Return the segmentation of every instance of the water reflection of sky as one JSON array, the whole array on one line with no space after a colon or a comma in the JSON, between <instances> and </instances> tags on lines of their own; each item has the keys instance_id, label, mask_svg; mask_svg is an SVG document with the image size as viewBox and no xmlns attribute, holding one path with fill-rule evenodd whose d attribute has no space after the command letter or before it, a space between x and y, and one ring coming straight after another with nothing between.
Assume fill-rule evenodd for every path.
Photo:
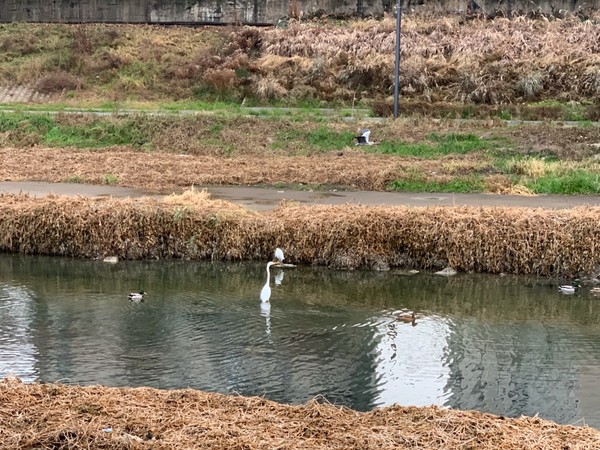
<instances>
[{"instance_id":1,"label":"water reflection of sky","mask_svg":"<svg viewBox=\"0 0 600 450\"><path fill-rule=\"evenodd\" d=\"M29 291L21 286L12 286L3 282L0 286L0 377L11 375L16 376L27 382L35 381L37 375L35 367L37 354L31 336L32 304L33 300Z\"/></svg>"},{"instance_id":2,"label":"water reflection of sky","mask_svg":"<svg viewBox=\"0 0 600 450\"><path fill-rule=\"evenodd\" d=\"M261 395L285 403L301 403L319 394L331 402L363 410L397 403L405 405L438 405L461 409L474 409L508 416L537 415L564 423L586 423L600 428L600 395L595 387L600 371L600 300L583 294L569 297L559 295L554 288L516 278L508 281L496 278L460 277L453 280L395 277L391 275L300 270L290 271L273 286L272 309L262 311L257 298L264 278L263 267L185 263L127 263L111 266L96 262L0 255L0 272L11 275L0 286L0 377L13 374L27 381L58 381L74 383L167 388L191 387L215 392ZM395 320L392 310L405 307L417 311L417 326ZM126 302L126 293L141 288L151 293L145 305Z\"/></svg>"},{"instance_id":3,"label":"water reflection of sky","mask_svg":"<svg viewBox=\"0 0 600 450\"><path fill-rule=\"evenodd\" d=\"M377 330L381 337L380 343L377 349L378 353L377 376L380 381L380 392L376 400L379 405L388 405L396 403L404 405L426 406L431 405L443 405L446 396L445 389L450 371L443 363L447 345L448 327L443 318L417 318L416 326L398 321L391 315L384 315L381 323Z\"/></svg>"}]
</instances>

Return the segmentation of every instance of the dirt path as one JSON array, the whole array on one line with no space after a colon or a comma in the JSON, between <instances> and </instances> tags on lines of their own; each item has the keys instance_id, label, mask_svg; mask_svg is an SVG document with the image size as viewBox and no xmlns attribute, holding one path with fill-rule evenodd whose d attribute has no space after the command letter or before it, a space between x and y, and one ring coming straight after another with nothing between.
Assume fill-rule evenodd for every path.
<instances>
[{"instance_id":1,"label":"dirt path","mask_svg":"<svg viewBox=\"0 0 600 450\"><path fill-rule=\"evenodd\" d=\"M563 209L587 205L600 207L600 196L567 196L551 195L529 196L486 194L439 194L397 192L337 191L301 191L242 186L212 186L207 188L214 198L227 200L247 207L254 210L264 210L273 209L281 200L290 200L305 204L339 205L348 203L372 206L378 205L443 206L510 206L536 208ZM139 197L148 194L142 190L115 186L66 183L54 183L22 181L20 182L0 182L0 194L15 194L22 193L40 197L53 193L58 195L75 196L79 195L87 196Z\"/></svg>"}]
</instances>

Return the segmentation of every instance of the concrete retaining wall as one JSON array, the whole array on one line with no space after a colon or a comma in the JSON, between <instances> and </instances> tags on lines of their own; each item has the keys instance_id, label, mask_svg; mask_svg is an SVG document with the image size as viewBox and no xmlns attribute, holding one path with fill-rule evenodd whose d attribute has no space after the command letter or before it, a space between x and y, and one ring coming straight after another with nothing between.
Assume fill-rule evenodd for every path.
<instances>
[{"instance_id":1,"label":"concrete retaining wall","mask_svg":"<svg viewBox=\"0 0 600 450\"><path fill-rule=\"evenodd\" d=\"M223 23L241 22L252 24L276 23L281 17L301 15L308 16L320 12L336 15L380 16L386 11L392 11L396 0L0 0L0 22L24 21L29 22L56 22L75 23L98 22L117 23L121 22L136 23ZM435 0L431 1L419 0L403 0L403 11L408 12L421 8L435 9L451 12L462 12L479 7L483 13L491 14L499 10L506 13L539 11L550 14L563 10L574 11L581 7L594 8L600 6L600 0L592 0L585 3L580 0L527 1L523 0Z\"/></svg>"}]
</instances>

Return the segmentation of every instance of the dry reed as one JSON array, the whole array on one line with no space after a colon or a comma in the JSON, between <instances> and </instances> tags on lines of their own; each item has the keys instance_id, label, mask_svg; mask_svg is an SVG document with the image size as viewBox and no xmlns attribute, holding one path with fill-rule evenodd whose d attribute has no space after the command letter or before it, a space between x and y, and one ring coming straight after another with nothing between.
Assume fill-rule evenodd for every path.
<instances>
[{"instance_id":1,"label":"dry reed","mask_svg":"<svg viewBox=\"0 0 600 450\"><path fill-rule=\"evenodd\" d=\"M537 418L506 418L477 412L448 410L432 406L422 408L395 406L361 413L314 400L299 406L284 405L256 397L225 396L187 389L167 391L145 388L78 387L55 384L24 384L14 377L0 381L0 416L1 432L0 449L19 450L37 448L171 449L176 448L247 449L397 449L533 449L542 450L569 449L573 450L596 449L600 447L600 432L591 428L560 425Z\"/></svg>"},{"instance_id":2,"label":"dry reed","mask_svg":"<svg viewBox=\"0 0 600 450\"><path fill-rule=\"evenodd\" d=\"M284 247L290 263L315 264L344 269L402 267L437 269L449 265L460 271L560 276L597 273L600 263L600 214L600 208L583 207L570 210L551 210L499 207L366 207L353 205L333 206L298 206L283 202L275 210L262 213L249 212L227 202L205 200L201 203L182 200L163 202L152 199L126 200L49 197L41 200L24 196L1 196L0 201L0 251L92 258L114 255L128 259L159 258L179 258L229 260L253 260L269 258L274 246Z\"/></svg>"},{"instance_id":3,"label":"dry reed","mask_svg":"<svg viewBox=\"0 0 600 450\"><path fill-rule=\"evenodd\" d=\"M584 21L572 15L550 21L520 17L514 19L468 20L458 16L430 17L407 15L403 20L401 85L403 98L419 98L429 101L452 101L497 104L553 98L561 100L584 100L595 97L600 90L597 51L598 22L590 20ZM294 22L287 28L262 31L262 72L269 74L267 61L283 57L290 59L285 66L280 58L272 67L272 74L284 78L294 77L296 81L311 84L312 67L307 69L303 59L325 62L320 71L319 84L327 84L328 80L368 94L389 94L393 81L395 26L392 18L380 21L355 22L345 27L320 22L308 23Z\"/></svg>"}]
</instances>

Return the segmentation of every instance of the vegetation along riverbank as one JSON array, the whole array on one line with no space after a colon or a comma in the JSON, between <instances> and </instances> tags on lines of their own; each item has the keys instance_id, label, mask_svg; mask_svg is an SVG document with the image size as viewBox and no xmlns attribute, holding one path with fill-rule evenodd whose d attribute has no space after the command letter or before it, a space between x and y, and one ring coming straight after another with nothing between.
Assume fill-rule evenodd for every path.
<instances>
[{"instance_id":1,"label":"vegetation along riverbank","mask_svg":"<svg viewBox=\"0 0 600 450\"><path fill-rule=\"evenodd\" d=\"M0 204L0 251L95 258L115 255L127 259L156 258L180 258L222 260L268 260L275 246L283 247L290 263L326 265L333 268L386 270L397 267L436 270L450 266L460 271L565 276L596 274L600 249L596 246L600 208L583 207L566 210L551 210L499 207L369 207L352 205L336 206L301 206L284 202L272 211L255 212L224 201L212 200L203 192L189 191L181 195L166 196L164 200L149 199L97 199L52 197L40 199L12 195L2 196Z\"/></svg>"}]
</instances>

